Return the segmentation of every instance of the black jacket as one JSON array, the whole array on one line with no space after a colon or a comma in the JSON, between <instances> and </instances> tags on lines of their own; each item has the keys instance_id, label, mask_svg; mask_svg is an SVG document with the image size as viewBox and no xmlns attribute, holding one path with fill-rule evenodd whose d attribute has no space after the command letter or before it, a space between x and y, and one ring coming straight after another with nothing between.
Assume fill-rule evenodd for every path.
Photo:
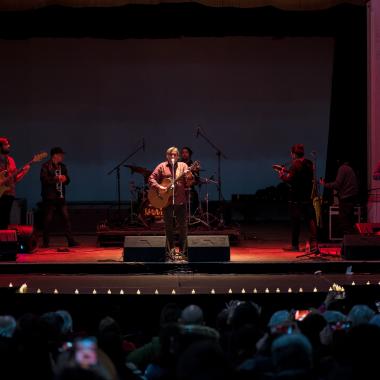
<instances>
[{"instance_id":1,"label":"black jacket","mask_svg":"<svg viewBox=\"0 0 380 380\"><path fill-rule=\"evenodd\" d=\"M304 158L302 159L295 159L287 174L281 178L290 185L290 200L294 202L306 202L311 201L311 196L313 185L314 172L313 167L313 163L309 160Z\"/></svg>"},{"instance_id":2,"label":"black jacket","mask_svg":"<svg viewBox=\"0 0 380 380\"><path fill-rule=\"evenodd\" d=\"M40 176L41 184L41 195L44 200L55 200L60 198L60 193L57 189L56 172L57 169L61 168L61 175L65 175L67 177L67 181L62 185L63 191L63 196L65 199L66 186L70 183L70 179L68 175L67 167L62 163L56 166L51 159L42 165L41 170Z\"/></svg>"}]
</instances>

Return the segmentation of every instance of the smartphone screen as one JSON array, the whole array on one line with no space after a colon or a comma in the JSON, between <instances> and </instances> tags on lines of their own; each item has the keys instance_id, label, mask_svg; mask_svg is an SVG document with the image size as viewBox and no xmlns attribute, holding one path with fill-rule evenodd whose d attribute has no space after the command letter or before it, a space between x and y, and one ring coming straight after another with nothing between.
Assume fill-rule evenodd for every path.
<instances>
[{"instance_id":1,"label":"smartphone screen","mask_svg":"<svg viewBox=\"0 0 380 380\"><path fill-rule=\"evenodd\" d=\"M310 314L310 310L297 310L295 313L295 320L300 321L304 320L305 317L309 314Z\"/></svg>"},{"instance_id":2,"label":"smartphone screen","mask_svg":"<svg viewBox=\"0 0 380 380\"><path fill-rule=\"evenodd\" d=\"M92 337L80 339L75 342L75 360L80 366L84 368L88 368L97 364L98 360L97 355L97 343L96 338Z\"/></svg>"}]
</instances>

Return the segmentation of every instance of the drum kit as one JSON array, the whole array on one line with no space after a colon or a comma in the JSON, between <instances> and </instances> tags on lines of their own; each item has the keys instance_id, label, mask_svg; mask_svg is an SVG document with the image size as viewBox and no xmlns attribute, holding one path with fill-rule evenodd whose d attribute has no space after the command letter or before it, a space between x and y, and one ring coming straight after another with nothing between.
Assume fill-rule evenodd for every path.
<instances>
[{"instance_id":1,"label":"drum kit","mask_svg":"<svg viewBox=\"0 0 380 380\"><path fill-rule=\"evenodd\" d=\"M143 167L131 165L123 165L131 170L131 174L137 173L143 176L144 182L143 186L136 186L135 181L130 181L129 185L130 197L130 214L126 221L128 225L141 225L146 227L150 227L155 223L163 223L163 213L162 209L156 208L151 205L148 199L147 194L149 189L148 182L149 177L152 171ZM207 227L212 227L217 222L219 222L218 218L209 212L209 185L218 185L219 182L211 176L210 178L204 177L199 177L192 187L187 189L188 208L188 215L187 217L189 226L200 225ZM201 198L202 190L202 186L204 189L203 194L203 203ZM198 187L198 191L194 188ZM136 205L134 209L134 204Z\"/></svg>"}]
</instances>

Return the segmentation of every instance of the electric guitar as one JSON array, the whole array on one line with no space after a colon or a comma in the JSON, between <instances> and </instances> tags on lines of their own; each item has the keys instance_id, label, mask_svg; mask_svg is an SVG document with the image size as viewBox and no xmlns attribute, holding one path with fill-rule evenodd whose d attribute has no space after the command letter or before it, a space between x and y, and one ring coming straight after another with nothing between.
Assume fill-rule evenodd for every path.
<instances>
[{"instance_id":1,"label":"electric guitar","mask_svg":"<svg viewBox=\"0 0 380 380\"><path fill-rule=\"evenodd\" d=\"M170 202L172 195L172 191L171 191L173 183L173 178L164 178L160 184L162 186L166 189L159 190L152 188L148 191L148 199L151 205L156 208L164 208L168 206ZM199 161L195 161L189 168L175 179L175 182L177 182L185 175L190 172L194 171L199 170L200 166Z\"/></svg>"},{"instance_id":2,"label":"electric guitar","mask_svg":"<svg viewBox=\"0 0 380 380\"><path fill-rule=\"evenodd\" d=\"M45 152L42 152L35 155L34 156L32 160L25 164L22 168L11 174L8 170L4 170L0 172L0 198L6 191L10 190L10 186L8 186L8 182L13 179L14 179L21 173L25 166L38 162L46 158L49 155Z\"/></svg>"},{"instance_id":3,"label":"electric guitar","mask_svg":"<svg viewBox=\"0 0 380 380\"><path fill-rule=\"evenodd\" d=\"M272 164L272 168L278 173L282 173L280 172L285 173L283 172L288 173L289 173L289 171L286 167L285 165L274 164L273 166Z\"/></svg>"}]
</instances>

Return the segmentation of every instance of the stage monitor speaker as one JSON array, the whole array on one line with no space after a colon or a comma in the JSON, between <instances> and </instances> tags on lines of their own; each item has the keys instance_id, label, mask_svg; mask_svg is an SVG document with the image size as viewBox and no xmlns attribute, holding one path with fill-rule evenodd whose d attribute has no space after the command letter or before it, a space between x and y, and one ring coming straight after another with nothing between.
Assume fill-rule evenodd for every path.
<instances>
[{"instance_id":1,"label":"stage monitor speaker","mask_svg":"<svg viewBox=\"0 0 380 380\"><path fill-rule=\"evenodd\" d=\"M342 257L348 260L380 260L380 236L345 235L343 240L342 253Z\"/></svg>"},{"instance_id":2,"label":"stage monitor speaker","mask_svg":"<svg viewBox=\"0 0 380 380\"><path fill-rule=\"evenodd\" d=\"M35 251L38 245L38 238L36 234L32 225L9 225L7 229L16 231L18 246L18 253L31 253Z\"/></svg>"},{"instance_id":3,"label":"stage monitor speaker","mask_svg":"<svg viewBox=\"0 0 380 380\"><path fill-rule=\"evenodd\" d=\"M124 241L124 253L123 258L124 262L164 262L165 260L166 236L125 236Z\"/></svg>"},{"instance_id":4,"label":"stage monitor speaker","mask_svg":"<svg viewBox=\"0 0 380 380\"><path fill-rule=\"evenodd\" d=\"M15 261L16 259L17 252L18 248L17 237L16 231L12 230L0 230L0 261Z\"/></svg>"},{"instance_id":5,"label":"stage monitor speaker","mask_svg":"<svg viewBox=\"0 0 380 380\"><path fill-rule=\"evenodd\" d=\"M229 237L226 235L216 235L212 236L206 235L201 235L197 236L188 236L188 258L189 262L226 262L230 261L230 252Z\"/></svg>"}]
</instances>

